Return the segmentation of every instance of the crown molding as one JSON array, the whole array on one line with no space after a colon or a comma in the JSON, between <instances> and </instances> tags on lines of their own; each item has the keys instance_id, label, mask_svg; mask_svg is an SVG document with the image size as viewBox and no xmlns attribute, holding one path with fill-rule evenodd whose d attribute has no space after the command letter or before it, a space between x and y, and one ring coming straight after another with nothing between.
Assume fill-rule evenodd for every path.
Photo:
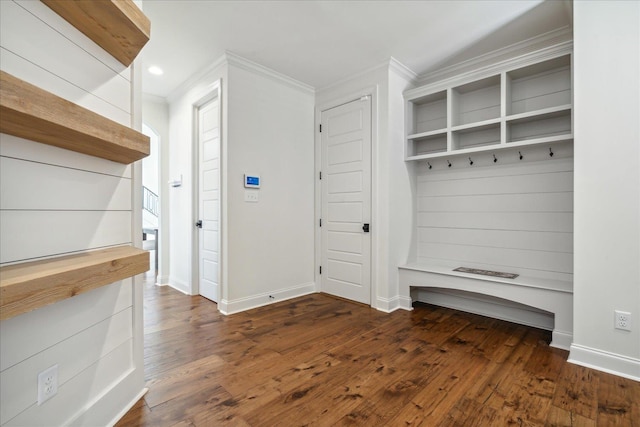
<instances>
[{"instance_id":1,"label":"crown molding","mask_svg":"<svg viewBox=\"0 0 640 427\"><path fill-rule=\"evenodd\" d=\"M390 57L389 62L389 70L394 72L398 75L406 80L411 83L416 83L418 78L418 74L402 63L393 57Z\"/></svg>"},{"instance_id":2,"label":"crown molding","mask_svg":"<svg viewBox=\"0 0 640 427\"><path fill-rule=\"evenodd\" d=\"M172 103L177 100L196 85L208 75L214 73L227 65L227 59L225 53L221 57L208 66L191 75L190 77L174 89L166 98L167 103Z\"/></svg>"},{"instance_id":3,"label":"crown molding","mask_svg":"<svg viewBox=\"0 0 640 427\"><path fill-rule=\"evenodd\" d=\"M417 82L419 85L423 85L435 82L473 70L477 70L489 67L497 63L501 63L518 56L522 56L539 50L547 46L556 45L568 42L572 43L573 37L573 30L570 26L565 26L490 52L434 71L418 75Z\"/></svg>"},{"instance_id":4,"label":"crown molding","mask_svg":"<svg viewBox=\"0 0 640 427\"><path fill-rule=\"evenodd\" d=\"M320 88L316 90L316 94L317 93L333 89L353 80L356 80L382 69L388 69L390 61L386 60L382 62L356 73L340 79L337 81L326 86Z\"/></svg>"},{"instance_id":5,"label":"crown molding","mask_svg":"<svg viewBox=\"0 0 640 427\"><path fill-rule=\"evenodd\" d=\"M146 93L142 93L142 99L143 101L155 103L160 104L167 104L167 99L164 97L157 95Z\"/></svg>"},{"instance_id":6,"label":"crown molding","mask_svg":"<svg viewBox=\"0 0 640 427\"><path fill-rule=\"evenodd\" d=\"M230 51L226 51L225 54L227 64L246 70L286 85L292 88L311 95L315 94L315 89L314 87L283 74L274 70L242 57Z\"/></svg>"},{"instance_id":7,"label":"crown molding","mask_svg":"<svg viewBox=\"0 0 640 427\"><path fill-rule=\"evenodd\" d=\"M526 66L536 62L540 62L545 60L572 53L573 49L573 41L564 41L564 42L554 45L527 52L515 57L511 55L506 58L496 62L487 64L481 67L457 74L449 75L447 72L447 77L433 81L430 79L428 83L406 91L404 93L405 99L412 99L444 89L451 86L455 86L494 75L506 71Z\"/></svg>"},{"instance_id":8,"label":"crown molding","mask_svg":"<svg viewBox=\"0 0 640 427\"><path fill-rule=\"evenodd\" d=\"M390 57L389 59L372 66L354 74L350 75L317 90L316 93L330 90L351 81L359 79L363 77L381 70L387 71L393 71L398 75L413 84L417 83L417 74L412 70L393 57Z\"/></svg>"}]
</instances>

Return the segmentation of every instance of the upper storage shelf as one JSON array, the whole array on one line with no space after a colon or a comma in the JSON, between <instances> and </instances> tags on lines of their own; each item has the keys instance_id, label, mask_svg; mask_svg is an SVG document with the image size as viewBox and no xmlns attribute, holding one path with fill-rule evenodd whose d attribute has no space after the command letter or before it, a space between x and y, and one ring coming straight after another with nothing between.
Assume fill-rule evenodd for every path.
<instances>
[{"instance_id":1,"label":"upper storage shelf","mask_svg":"<svg viewBox=\"0 0 640 427\"><path fill-rule=\"evenodd\" d=\"M0 71L0 132L125 164L131 163L149 155L149 138L141 133L113 121L23 81L5 72Z\"/></svg>"},{"instance_id":2,"label":"upper storage shelf","mask_svg":"<svg viewBox=\"0 0 640 427\"><path fill-rule=\"evenodd\" d=\"M98 0L86 1L54 0L42 0L42 2L126 66L130 65L150 38L150 21L131 0Z\"/></svg>"},{"instance_id":3,"label":"upper storage shelf","mask_svg":"<svg viewBox=\"0 0 640 427\"><path fill-rule=\"evenodd\" d=\"M455 86L434 85L410 90L405 93L407 125L405 160L419 160L536 144L573 140L572 119L572 94L571 55L567 53L550 59L531 61L525 65L500 72L474 80L466 80Z\"/></svg>"}]
</instances>

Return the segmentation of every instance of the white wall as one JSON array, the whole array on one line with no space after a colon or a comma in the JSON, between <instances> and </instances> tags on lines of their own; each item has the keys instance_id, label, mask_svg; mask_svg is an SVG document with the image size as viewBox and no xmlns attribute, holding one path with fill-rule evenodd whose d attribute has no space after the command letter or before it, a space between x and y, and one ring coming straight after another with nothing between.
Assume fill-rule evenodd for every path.
<instances>
[{"instance_id":1,"label":"white wall","mask_svg":"<svg viewBox=\"0 0 640 427\"><path fill-rule=\"evenodd\" d=\"M127 279L0 322L0 425L106 425L118 419L118 414L138 398L144 388L140 286L134 286L134 279ZM133 231L140 220L138 196L140 183L139 167L129 166L2 134L0 138L1 184L0 216L1 254L3 264L79 252L107 246L136 243L139 238ZM0 66L2 70L126 126L139 126L139 84L134 69L125 67L40 2L20 1L1 1L0 6ZM58 363L58 393L50 400L38 407L36 387L38 373Z\"/></svg>"},{"instance_id":2,"label":"white wall","mask_svg":"<svg viewBox=\"0 0 640 427\"><path fill-rule=\"evenodd\" d=\"M314 180L313 111L314 95L310 89L236 57L229 57L227 144L227 205L226 226L228 239L227 256L227 282L222 284L228 291L221 301L221 310L231 312L271 302L269 294L279 299L312 292L314 288ZM259 191L259 203L244 202L243 177L244 173L261 175L261 187Z\"/></svg>"},{"instance_id":3,"label":"white wall","mask_svg":"<svg viewBox=\"0 0 640 427\"><path fill-rule=\"evenodd\" d=\"M229 313L312 292L314 288L314 253L313 92L307 87L279 74L228 53L222 59L170 96L170 178L183 176L183 187L170 188L170 271L169 284L189 294L196 293L191 257L196 255L193 250L193 189L192 176L194 104L204 97L216 80L221 79L222 133L221 159L222 233L221 264L222 268L220 310ZM258 203L244 202L243 177L244 173L259 174L262 180Z\"/></svg>"},{"instance_id":4,"label":"white wall","mask_svg":"<svg viewBox=\"0 0 640 427\"><path fill-rule=\"evenodd\" d=\"M575 170L574 343L571 348L570 361L640 379L640 86L640 3L623 1L574 1ZM634 317L632 332L616 330L612 327L615 309L631 312Z\"/></svg>"},{"instance_id":5,"label":"white wall","mask_svg":"<svg viewBox=\"0 0 640 427\"><path fill-rule=\"evenodd\" d=\"M170 161L169 148L169 107L165 99L144 94L142 102L142 121L156 132L159 137L158 155L160 159L160 163L157 171L158 177L157 181L160 204L158 254L158 269L157 284L167 284L169 279L168 269L169 263L169 247L170 243L169 228L169 220L170 204L165 202L169 200L170 188L168 183L169 177L169 165Z\"/></svg>"}]
</instances>

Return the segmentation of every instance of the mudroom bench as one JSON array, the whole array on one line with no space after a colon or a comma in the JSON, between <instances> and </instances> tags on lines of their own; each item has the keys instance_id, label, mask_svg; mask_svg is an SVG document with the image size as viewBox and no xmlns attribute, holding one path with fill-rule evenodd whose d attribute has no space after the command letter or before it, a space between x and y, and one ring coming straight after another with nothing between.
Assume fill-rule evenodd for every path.
<instances>
[{"instance_id":1,"label":"mudroom bench","mask_svg":"<svg viewBox=\"0 0 640 427\"><path fill-rule=\"evenodd\" d=\"M495 297L543 310L554 315L554 322L551 346L568 350L572 342L573 320L573 301L572 282L521 276L512 279L459 272L454 270L454 266L431 264L410 263L399 267L399 279L401 288L437 288L468 292Z\"/></svg>"}]
</instances>

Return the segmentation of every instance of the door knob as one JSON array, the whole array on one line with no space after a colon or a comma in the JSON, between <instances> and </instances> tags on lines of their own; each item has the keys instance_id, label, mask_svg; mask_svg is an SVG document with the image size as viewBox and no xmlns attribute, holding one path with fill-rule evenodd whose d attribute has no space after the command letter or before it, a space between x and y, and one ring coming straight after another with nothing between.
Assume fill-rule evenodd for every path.
<instances>
[{"instance_id":1,"label":"door knob","mask_svg":"<svg viewBox=\"0 0 640 427\"><path fill-rule=\"evenodd\" d=\"M202 228L203 224L202 220L198 220L195 224L196 227L198 228Z\"/></svg>"},{"instance_id":2,"label":"door knob","mask_svg":"<svg viewBox=\"0 0 640 427\"><path fill-rule=\"evenodd\" d=\"M370 230L370 225L371 224L365 223L362 228L362 230L366 233L368 233Z\"/></svg>"}]
</instances>

